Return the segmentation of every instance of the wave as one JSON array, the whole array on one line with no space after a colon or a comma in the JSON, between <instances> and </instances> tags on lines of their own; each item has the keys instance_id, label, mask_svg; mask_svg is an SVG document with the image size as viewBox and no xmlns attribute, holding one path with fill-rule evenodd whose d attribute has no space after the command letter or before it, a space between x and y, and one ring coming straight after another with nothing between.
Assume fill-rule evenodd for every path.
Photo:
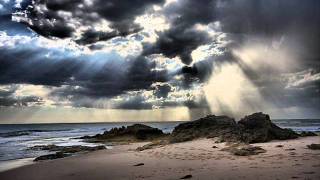
<instances>
[{"instance_id":1,"label":"wave","mask_svg":"<svg viewBox=\"0 0 320 180\"><path fill-rule=\"evenodd\" d=\"M73 129L63 129L47 130L43 130L35 129L33 130L25 130L13 131L2 133L0 133L0 137L6 138L10 137L25 136L30 135L35 132L48 132L63 131L69 131Z\"/></svg>"}]
</instances>

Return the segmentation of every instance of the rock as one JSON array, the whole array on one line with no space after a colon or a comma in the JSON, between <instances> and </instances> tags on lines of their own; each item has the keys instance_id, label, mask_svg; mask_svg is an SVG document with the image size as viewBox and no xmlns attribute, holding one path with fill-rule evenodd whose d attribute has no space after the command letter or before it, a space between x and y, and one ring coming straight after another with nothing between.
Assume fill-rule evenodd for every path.
<instances>
[{"instance_id":1,"label":"rock","mask_svg":"<svg viewBox=\"0 0 320 180\"><path fill-rule=\"evenodd\" d=\"M285 151L295 151L297 149L293 148L288 148L290 149L285 149Z\"/></svg>"},{"instance_id":2,"label":"rock","mask_svg":"<svg viewBox=\"0 0 320 180\"><path fill-rule=\"evenodd\" d=\"M212 146L212 148L219 148L216 146Z\"/></svg>"},{"instance_id":3,"label":"rock","mask_svg":"<svg viewBox=\"0 0 320 180\"><path fill-rule=\"evenodd\" d=\"M51 154L40 156L34 159L34 161L37 161L50 160L62 158L70 156L72 154L68 154L61 152L57 152L53 154Z\"/></svg>"},{"instance_id":4,"label":"rock","mask_svg":"<svg viewBox=\"0 0 320 180\"><path fill-rule=\"evenodd\" d=\"M307 148L314 150L320 150L320 144L309 144L311 145L307 145Z\"/></svg>"},{"instance_id":5,"label":"rock","mask_svg":"<svg viewBox=\"0 0 320 180\"><path fill-rule=\"evenodd\" d=\"M125 127L123 126L119 128L113 128L109 131L106 131L102 134L98 134L90 137L86 136L80 138L83 139L98 141L126 141L143 141L152 140L161 137L163 137L167 134L165 134L159 129L151 127L146 125L140 124L136 124L129 126Z\"/></svg>"},{"instance_id":6,"label":"rock","mask_svg":"<svg viewBox=\"0 0 320 180\"><path fill-rule=\"evenodd\" d=\"M266 150L258 146L246 145L236 145L232 146L222 149L222 151L227 151L237 156L245 156L256 155L261 153L265 153L266 151Z\"/></svg>"},{"instance_id":7,"label":"rock","mask_svg":"<svg viewBox=\"0 0 320 180\"><path fill-rule=\"evenodd\" d=\"M316 133L308 131L302 131L299 135L302 137L314 136L318 136Z\"/></svg>"},{"instance_id":8,"label":"rock","mask_svg":"<svg viewBox=\"0 0 320 180\"><path fill-rule=\"evenodd\" d=\"M192 178L192 175L189 174L189 175L184 176L179 179L188 179Z\"/></svg>"},{"instance_id":9,"label":"rock","mask_svg":"<svg viewBox=\"0 0 320 180\"><path fill-rule=\"evenodd\" d=\"M206 138L213 137L220 137L223 139L228 138L228 139L232 138L233 134L237 129L237 125L234 119L230 118L226 116L217 116L212 115L190 122L182 123L175 127L170 137L170 142L180 142L192 140L197 138L206 137Z\"/></svg>"},{"instance_id":10,"label":"rock","mask_svg":"<svg viewBox=\"0 0 320 180\"><path fill-rule=\"evenodd\" d=\"M139 163L137 164L133 165L135 166L143 166L145 164L143 163Z\"/></svg>"},{"instance_id":11,"label":"rock","mask_svg":"<svg viewBox=\"0 0 320 180\"><path fill-rule=\"evenodd\" d=\"M275 147L276 147L280 148L284 146L282 145L276 145Z\"/></svg>"},{"instance_id":12,"label":"rock","mask_svg":"<svg viewBox=\"0 0 320 180\"><path fill-rule=\"evenodd\" d=\"M84 152L89 152L99 150L106 149L106 147L101 145L101 146L90 147L86 146L65 146L47 145L41 145L37 146L34 146L28 149L35 150L44 150L52 152L57 151L57 153L40 156L34 159L34 161L47 160L62 158L73 155L74 154Z\"/></svg>"},{"instance_id":13,"label":"rock","mask_svg":"<svg viewBox=\"0 0 320 180\"><path fill-rule=\"evenodd\" d=\"M238 122L238 123L233 119L226 116L216 116L212 115L190 122L182 123L175 127L170 137L170 142L174 143L179 142L187 141L199 138L211 138L218 137L220 140L220 142L237 142L254 143L265 142L273 140L282 140L298 138L300 136L293 131L289 129L283 129L277 126L271 122L269 115L261 113L255 113L245 117Z\"/></svg>"},{"instance_id":14,"label":"rock","mask_svg":"<svg viewBox=\"0 0 320 180\"><path fill-rule=\"evenodd\" d=\"M156 147L160 147L168 144L168 141L164 140L162 140L158 141L152 142L137 148L136 150L139 151L143 151L149 149L155 148Z\"/></svg>"},{"instance_id":15,"label":"rock","mask_svg":"<svg viewBox=\"0 0 320 180\"><path fill-rule=\"evenodd\" d=\"M293 131L289 129L283 129L271 122L269 115L261 113L255 113L251 115L245 117L238 122L239 127L241 136L240 140L244 142L250 143L254 143L265 142L273 140L282 140L293 139L298 138L298 134Z\"/></svg>"},{"instance_id":16,"label":"rock","mask_svg":"<svg viewBox=\"0 0 320 180\"><path fill-rule=\"evenodd\" d=\"M290 152L289 155L296 155L296 153L294 152Z\"/></svg>"}]
</instances>

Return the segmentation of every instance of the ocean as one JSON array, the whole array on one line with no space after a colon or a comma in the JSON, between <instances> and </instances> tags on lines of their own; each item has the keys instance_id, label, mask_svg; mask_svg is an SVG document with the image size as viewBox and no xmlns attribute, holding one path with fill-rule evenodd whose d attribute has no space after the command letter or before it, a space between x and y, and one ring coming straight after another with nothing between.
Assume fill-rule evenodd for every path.
<instances>
[{"instance_id":1,"label":"ocean","mask_svg":"<svg viewBox=\"0 0 320 180\"><path fill-rule=\"evenodd\" d=\"M12 124L0 125L0 165L7 161L29 159L49 153L45 151L33 151L28 148L37 145L45 145L52 144L60 146L80 145L89 146L96 146L102 144L85 143L80 140L75 138L87 135L94 135L98 133L101 133L114 127L118 127L131 125L135 123L84 123L80 124ZM306 131L311 131L313 132L320 131L320 119L288 119L282 120L273 120L274 123L283 128L290 128L297 132ZM154 123L142 123L150 126L158 128L167 133L172 131L177 124L182 122L156 122ZM113 148L107 145L106 148Z\"/></svg>"}]
</instances>

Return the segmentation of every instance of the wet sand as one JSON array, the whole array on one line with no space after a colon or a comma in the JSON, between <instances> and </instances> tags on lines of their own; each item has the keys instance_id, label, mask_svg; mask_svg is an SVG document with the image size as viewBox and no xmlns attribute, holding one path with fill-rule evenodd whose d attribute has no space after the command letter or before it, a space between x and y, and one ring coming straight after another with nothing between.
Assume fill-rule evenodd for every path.
<instances>
[{"instance_id":1,"label":"wet sand","mask_svg":"<svg viewBox=\"0 0 320 180\"><path fill-rule=\"evenodd\" d=\"M0 173L0 180L56 180L60 179L83 180L100 180L143 179L179 179L187 175L192 175L191 179L273 179L320 179L320 150L310 150L305 146L312 143L320 143L320 136L316 137L307 137L294 140L280 141L276 141L254 144L267 150L267 152L262 154L250 156L235 156L221 149L225 147L225 143L217 143L212 139L203 139L187 142L168 145L139 152L134 149L146 143L136 143L128 145L119 145L110 150L103 150L72 157L36 163L3 172ZM281 144L284 147L276 147ZM218 148L211 148L216 145Z\"/></svg>"}]
</instances>

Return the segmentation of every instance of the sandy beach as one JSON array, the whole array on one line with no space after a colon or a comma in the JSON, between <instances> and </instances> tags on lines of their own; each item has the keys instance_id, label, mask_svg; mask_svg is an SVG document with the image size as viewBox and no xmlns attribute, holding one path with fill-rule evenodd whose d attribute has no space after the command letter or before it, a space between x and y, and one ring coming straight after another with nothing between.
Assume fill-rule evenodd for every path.
<instances>
[{"instance_id":1,"label":"sandy beach","mask_svg":"<svg viewBox=\"0 0 320 180\"><path fill-rule=\"evenodd\" d=\"M306 145L320 142L320 137L306 137L293 140L281 141L274 141L266 143L258 143L253 145L263 147L268 152L257 155L249 156L236 156L224 151L220 150L227 145L224 143L215 143L214 139L202 139L181 143L172 144L139 152L134 149L146 143L135 143L128 145L119 145L110 150L102 150L67 158L40 162L10 170L0 173L0 180L21 180L25 179L40 180L56 180L60 179L81 180L93 179L96 180L116 179L114 180L127 179L179 179L185 177L192 179L298 179L320 179L320 151L307 149ZM276 147L281 144L283 147Z\"/></svg>"}]
</instances>

